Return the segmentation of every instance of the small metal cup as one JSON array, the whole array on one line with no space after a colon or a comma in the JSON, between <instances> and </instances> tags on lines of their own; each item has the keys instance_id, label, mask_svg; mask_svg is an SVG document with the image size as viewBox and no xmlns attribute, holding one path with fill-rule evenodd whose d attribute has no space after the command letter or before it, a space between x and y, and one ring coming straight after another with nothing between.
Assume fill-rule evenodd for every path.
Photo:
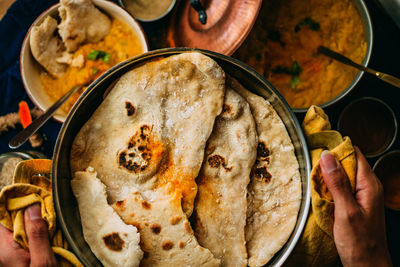
<instances>
[{"instance_id":1,"label":"small metal cup","mask_svg":"<svg viewBox=\"0 0 400 267\"><path fill-rule=\"evenodd\" d=\"M400 150L396 150L385 154L379 158L376 162L373 167L373 171L377 174L378 178L381 180L384 187L385 195L385 203L384 203L386 207L395 210L400 210L400 202L396 204L391 202L387 200L386 195L388 192L392 192L397 189L384 181L391 177L386 177L384 173L385 169L390 169L389 172L396 172L400 173ZM400 194L400 185L398 189L398 194ZM400 183L400 177L397 178L399 179L398 183ZM391 179L396 179L396 177L392 177Z\"/></svg>"},{"instance_id":2,"label":"small metal cup","mask_svg":"<svg viewBox=\"0 0 400 267\"><path fill-rule=\"evenodd\" d=\"M383 154L388 151L393 144L395 142L398 130L398 125L395 113L393 111L386 103L379 99L374 97L363 97L355 100L346 106L341 113L338 120L337 128L342 134L346 134L346 130L343 125L344 116L351 113L351 109L356 105L363 101L372 101L380 105L386 109L391 114L392 120L393 131L391 132L392 136L390 141L386 145L386 147L379 150L374 153L369 153L363 150L363 152L367 158L374 158L379 156ZM352 140L354 145L358 145L357 144L356 140ZM364 133L367 135L370 133ZM349 137L352 138L352 136Z\"/></svg>"},{"instance_id":3,"label":"small metal cup","mask_svg":"<svg viewBox=\"0 0 400 267\"><path fill-rule=\"evenodd\" d=\"M154 22L159 20L163 18L169 14L174 7L176 3L176 0L171 1L171 4L167 10L159 16L155 18L146 20L147 19L142 19L138 17L131 13L127 7L126 1L133 1L131 0L118 0L118 4L122 7L137 20L141 22Z\"/></svg>"}]
</instances>

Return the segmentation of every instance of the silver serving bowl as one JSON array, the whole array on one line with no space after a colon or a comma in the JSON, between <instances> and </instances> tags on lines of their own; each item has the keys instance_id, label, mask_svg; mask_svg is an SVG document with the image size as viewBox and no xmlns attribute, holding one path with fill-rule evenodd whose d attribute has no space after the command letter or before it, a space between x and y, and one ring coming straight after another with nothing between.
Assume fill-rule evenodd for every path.
<instances>
[{"instance_id":1,"label":"silver serving bowl","mask_svg":"<svg viewBox=\"0 0 400 267\"><path fill-rule=\"evenodd\" d=\"M294 248L303 230L308 214L310 203L310 169L311 165L306 142L299 123L287 103L275 88L257 72L238 60L213 52L188 48L170 48L150 52L128 60L114 67L106 72L87 88L69 113L65 122L62 127L57 140L53 156L52 174L54 203L58 221L71 248L85 266L101 265L84 240L78 207L70 185L72 175L69 162L71 146L75 137L80 129L91 116L103 100L103 96L107 89L122 75L136 66L155 59L186 52L198 51L214 59L224 70L228 74L236 78L249 90L267 99L273 106L283 121L295 148L295 152L299 163L302 182L302 201L295 228L288 241L268 264L268 266L279 266L283 264Z\"/></svg>"},{"instance_id":2,"label":"silver serving bowl","mask_svg":"<svg viewBox=\"0 0 400 267\"><path fill-rule=\"evenodd\" d=\"M372 50L373 42L373 31L371 19L367 8L363 0L353 0L351 1L354 5L361 18L363 24L365 36L365 41L367 44L366 54L362 63L360 64L366 67L369 62ZM350 85L337 96L329 101L319 105L322 109L332 105L336 103L346 96L357 84L364 73L363 71L358 71L355 77ZM308 108L295 108L293 112L300 113L307 112Z\"/></svg>"}]
</instances>

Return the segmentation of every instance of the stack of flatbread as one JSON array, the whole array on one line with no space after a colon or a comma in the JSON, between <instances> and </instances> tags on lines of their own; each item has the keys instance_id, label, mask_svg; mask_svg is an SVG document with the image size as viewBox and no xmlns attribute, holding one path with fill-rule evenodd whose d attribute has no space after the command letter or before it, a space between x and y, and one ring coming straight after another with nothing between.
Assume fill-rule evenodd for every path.
<instances>
[{"instance_id":1,"label":"stack of flatbread","mask_svg":"<svg viewBox=\"0 0 400 267\"><path fill-rule=\"evenodd\" d=\"M217 63L210 58L199 53L185 53L145 64L123 75L102 103L76 136L71 150L72 188L78 201L84 236L92 251L105 266L248 266L261 266L267 263L287 241L295 225L301 199L301 182L298 164L292 143L282 121L268 101L248 91L232 78L228 77Z\"/></svg>"}]
</instances>

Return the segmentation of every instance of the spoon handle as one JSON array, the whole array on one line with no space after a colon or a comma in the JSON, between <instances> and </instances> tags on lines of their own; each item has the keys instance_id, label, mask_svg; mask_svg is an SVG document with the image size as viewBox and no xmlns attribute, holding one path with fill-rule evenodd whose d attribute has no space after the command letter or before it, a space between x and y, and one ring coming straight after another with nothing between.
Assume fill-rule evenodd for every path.
<instances>
[{"instance_id":1,"label":"spoon handle","mask_svg":"<svg viewBox=\"0 0 400 267\"><path fill-rule=\"evenodd\" d=\"M390 84L399 88L400 88L400 79L391 75L379 72L376 72L375 75L380 79Z\"/></svg>"},{"instance_id":2,"label":"spoon handle","mask_svg":"<svg viewBox=\"0 0 400 267\"><path fill-rule=\"evenodd\" d=\"M391 75L383 73L361 65L354 62L348 58L344 56L343 55L329 49L329 48L322 46L318 47L318 52L334 59L345 64L352 66L361 70L367 72L388 83L396 87L400 88L400 79Z\"/></svg>"},{"instance_id":3,"label":"spoon handle","mask_svg":"<svg viewBox=\"0 0 400 267\"><path fill-rule=\"evenodd\" d=\"M67 101L71 95L78 91L83 85L77 85L72 88L56 102L50 107L47 111L37 118L30 124L15 136L9 143L9 147L13 149L19 148L23 144L50 118L51 118L53 114L57 111L59 107Z\"/></svg>"}]
</instances>

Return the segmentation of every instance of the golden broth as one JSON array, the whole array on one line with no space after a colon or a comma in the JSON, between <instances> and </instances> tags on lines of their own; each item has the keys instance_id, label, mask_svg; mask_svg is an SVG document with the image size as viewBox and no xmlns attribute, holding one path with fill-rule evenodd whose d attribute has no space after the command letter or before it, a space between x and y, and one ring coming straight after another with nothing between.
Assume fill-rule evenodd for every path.
<instances>
[{"instance_id":1,"label":"golden broth","mask_svg":"<svg viewBox=\"0 0 400 267\"><path fill-rule=\"evenodd\" d=\"M364 30L361 18L350 0L289 0L285 1L277 0L270 1L263 1L263 5L255 25L248 38L234 56L250 65L266 77L285 98L292 108L307 108L313 104L317 105L325 103L334 98L346 89L356 76L357 70L338 62L317 53L318 46L322 45L343 54L356 62L361 63L365 56L367 46L364 36ZM295 75L291 73L294 68L300 73Z\"/></svg>"},{"instance_id":2,"label":"golden broth","mask_svg":"<svg viewBox=\"0 0 400 267\"><path fill-rule=\"evenodd\" d=\"M113 66L129 58L144 52L144 50L138 36L125 24L119 20L113 19L110 32L104 39L97 43L89 43L81 45L78 50L73 53L73 59L80 55L83 55L84 61L83 67L74 67L70 65L65 73L59 78L54 78L45 72L42 72L40 76L40 80L45 91L52 99L56 100L58 99L74 86L78 84L89 84L106 71ZM102 61L101 59L93 60L88 59L88 56L91 50L97 50L104 51L110 54L110 60L107 62ZM85 87L71 97L61 108L67 114L82 92L87 88Z\"/></svg>"}]
</instances>

